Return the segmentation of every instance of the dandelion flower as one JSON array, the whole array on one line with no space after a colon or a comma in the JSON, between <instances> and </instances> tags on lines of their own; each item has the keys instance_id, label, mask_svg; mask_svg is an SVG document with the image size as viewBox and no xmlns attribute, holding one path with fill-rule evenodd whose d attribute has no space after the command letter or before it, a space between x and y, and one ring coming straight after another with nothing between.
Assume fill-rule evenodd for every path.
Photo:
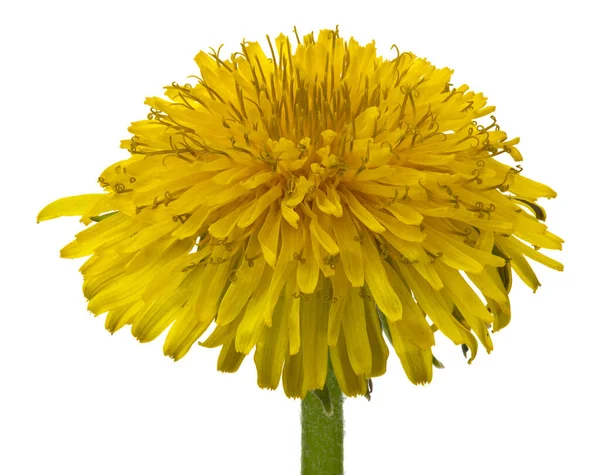
<instances>
[{"instance_id":1,"label":"dandelion flower","mask_svg":"<svg viewBox=\"0 0 600 475\"><path fill-rule=\"evenodd\" d=\"M207 348L220 347L218 370L234 373L253 348L259 387L277 389L281 379L287 397L301 397L325 385L329 359L342 391L350 396L367 394L370 379L384 374L389 353L386 333L411 383L424 384L432 379L434 335L443 335L475 357L479 343L492 351L491 333L507 325L511 314L509 300L512 270L534 291L540 286L529 259L561 271L563 267L538 249L560 249L562 240L547 230L544 211L536 200L557 196L551 188L525 177L521 168L501 161L522 161L517 138L510 139L500 128L484 95L451 85L451 69L438 68L408 52L378 57L374 42L361 47L355 39L344 41L335 29L292 39L281 34L263 50L257 42L242 42L241 51L223 59L218 50L196 55L199 73L190 84L166 86L166 98L148 97L149 115L129 128L132 137L121 144L131 156L107 168L98 179L104 192L60 199L41 210L38 220L77 215L88 227L60 252L64 258L90 257L81 268L89 311L97 315L107 313L106 327L111 333L128 324L138 341L149 342L168 330L163 352L178 361L198 341Z\"/></svg>"}]
</instances>

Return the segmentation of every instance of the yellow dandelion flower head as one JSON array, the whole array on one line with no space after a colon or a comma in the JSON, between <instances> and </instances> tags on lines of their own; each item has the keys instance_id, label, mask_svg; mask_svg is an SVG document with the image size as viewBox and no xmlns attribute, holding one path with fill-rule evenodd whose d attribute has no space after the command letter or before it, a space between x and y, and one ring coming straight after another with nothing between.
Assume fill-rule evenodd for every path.
<instances>
[{"instance_id":1,"label":"yellow dandelion flower head","mask_svg":"<svg viewBox=\"0 0 600 475\"><path fill-rule=\"evenodd\" d=\"M103 193L64 198L44 207L38 220L77 214L88 227L60 252L66 258L91 256L83 265L84 293L93 314L107 313L106 326L112 333L127 324L140 342L152 341L170 326L163 351L175 359L182 358L210 327L212 332L200 345L221 348L217 369L234 373L253 348L260 387L275 389L281 380L288 397L299 397L324 386L329 360L345 395L367 394L370 379L385 373L388 354L386 335L413 384L428 383L432 377L434 334L437 330L475 357L479 341L489 353L493 346L488 329L498 330L510 322L509 294L512 270L535 291L539 284L527 258L559 270L563 267L537 249L560 249L562 240L546 229L544 210L535 200L555 196L553 189L524 177L520 165L503 164L504 157L521 162L517 138L509 139L493 117L478 122L494 111L483 95L451 84L451 69L438 68L408 52L378 57L374 42L361 47L352 37L346 42L335 29L292 39L281 34L264 49L256 42L242 42L241 51L223 59L218 51L200 52L195 59L200 71L192 84L166 86L166 98L148 97L149 117L130 126L131 138L123 142L131 157L108 167L99 178Z\"/></svg>"}]
</instances>

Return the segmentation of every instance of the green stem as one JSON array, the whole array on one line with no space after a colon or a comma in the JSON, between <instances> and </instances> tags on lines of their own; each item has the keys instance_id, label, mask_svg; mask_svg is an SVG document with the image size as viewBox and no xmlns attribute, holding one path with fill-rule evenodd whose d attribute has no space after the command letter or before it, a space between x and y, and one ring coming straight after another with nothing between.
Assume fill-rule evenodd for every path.
<instances>
[{"instance_id":1,"label":"green stem","mask_svg":"<svg viewBox=\"0 0 600 475\"><path fill-rule=\"evenodd\" d=\"M343 396L330 363L325 387L319 391L310 391L303 400L301 406L302 444L301 475L343 475Z\"/></svg>"}]
</instances>

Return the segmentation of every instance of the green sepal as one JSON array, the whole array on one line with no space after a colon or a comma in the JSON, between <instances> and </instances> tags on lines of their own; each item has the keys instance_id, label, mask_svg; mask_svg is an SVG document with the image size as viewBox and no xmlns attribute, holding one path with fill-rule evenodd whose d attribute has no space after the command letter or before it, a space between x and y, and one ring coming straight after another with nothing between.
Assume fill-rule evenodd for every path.
<instances>
[{"instance_id":1,"label":"green sepal","mask_svg":"<svg viewBox=\"0 0 600 475\"><path fill-rule=\"evenodd\" d=\"M505 266L497 268L497 271L506 290L508 294L511 290L512 284L512 268L510 263L510 259L496 246L494 246L492 252L495 255L504 259L506 262Z\"/></svg>"},{"instance_id":2,"label":"green sepal","mask_svg":"<svg viewBox=\"0 0 600 475\"><path fill-rule=\"evenodd\" d=\"M373 383L371 378L367 379L367 389L365 394L364 395L364 396L369 402L371 399L371 395L373 391Z\"/></svg>"},{"instance_id":3,"label":"green sepal","mask_svg":"<svg viewBox=\"0 0 600 475\"><path fill-rule=\"evenodd\" d=\"M536 218L541 221L545 221L547 217L546 210L545 212L544 208L537 204L520 198L513 198L514 200L522 203L533 212Z\"/></svg>"},{"instance_id":4,"label":"green sepal","mask_svg":"<svg viewBox=\"0 0 600 475\"><path fill-rule=\"evenodd\" d=\"M320 400L323 407L324 414L327 416L333 416L333 406L328 386L326 383L323 389L315 389L310 391Z\"/></svg>"},{"instance_id":5,"label":"green sepal","mask_svg":"<svg viewBox=\"0 0 600 475\"><path fill-rule=\"evenodd\" d=\"M432 355L432 362L433 366L439 369L443 369L446 367L442 364L443 363L436 358L436 357Z\"/></svg>"},{"instance_id":6,"label":"green sepal","mask_svg":"<svg viewBox=\"0 0 600 475\"><path fill-rule=\"evenodd\" d=\"M119 212L117 211L113 211L101 215L90 217L90 220L95 222L99 222Z\"/></svg>"},{"instance_id":7,"label":"green sepal","mask_svg":"<svg viewBox=\"0 0 600 475\"><path fill-rule=\"evenodd\" d=\"M386 316L383 313L379 308L380 307L376 307L377 309L377 313L382 327L384 334L389 342L389 343L393 345L391 334L389 328L389 327Z\"/></svg>"}]
</instances>

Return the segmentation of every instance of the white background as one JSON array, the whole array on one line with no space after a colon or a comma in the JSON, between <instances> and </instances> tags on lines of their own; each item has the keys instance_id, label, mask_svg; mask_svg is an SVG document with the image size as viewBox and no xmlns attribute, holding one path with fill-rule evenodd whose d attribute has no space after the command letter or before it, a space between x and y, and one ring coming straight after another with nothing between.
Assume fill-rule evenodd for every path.
<instances>
[{"instance_id":1,"label":"white background","mask_svg":"<svg viewBox=\"0 0 600 475\"><path fill-rule=\"evenodd\" d=\"M103 317L91 318L81 293L80 261L59 260L58 251L82 228L75 217L35 225L35 214L47 203L59 197L99 190L95 179L106 166L127 155L117 147L131 121L145 117L144 97L163 93L161 87L198 72L192 59L199 50L225 43L225 53L236 51L240 41L292 33L293 24L303 33L339 24L342 37L354 36L363 43L374 38L382 54L392 58L391 43L455 70L454 85L465 83L488 96L503 129L522 138L525 174L554 187L560 196L546 204L550 229L566 240L565 250L556 257L566 264L563 274L536 265L543 286L534 296L520 281L513 286L513 322L494 338L496 350L489 356L483 351L469 367L458 349L439 336L435 354L446 366L428 387L413 387L405 377L395 356L390 356L387 375L375 381L374 399L346 401L346 474L598 474L598 318L598 248L599 178L598 113L598 32L592 2L524 2L318 1L168 2L3 2L0 33L1 240L0 409L0 473L7 474L293 474L299 473L299 402L257 388L251 357L234 376L215 371L217 351L196 347L178 364L162 356L162 339L142 346L124 329L112 336L103 329Z\"/></svg>"}]
</instances>

